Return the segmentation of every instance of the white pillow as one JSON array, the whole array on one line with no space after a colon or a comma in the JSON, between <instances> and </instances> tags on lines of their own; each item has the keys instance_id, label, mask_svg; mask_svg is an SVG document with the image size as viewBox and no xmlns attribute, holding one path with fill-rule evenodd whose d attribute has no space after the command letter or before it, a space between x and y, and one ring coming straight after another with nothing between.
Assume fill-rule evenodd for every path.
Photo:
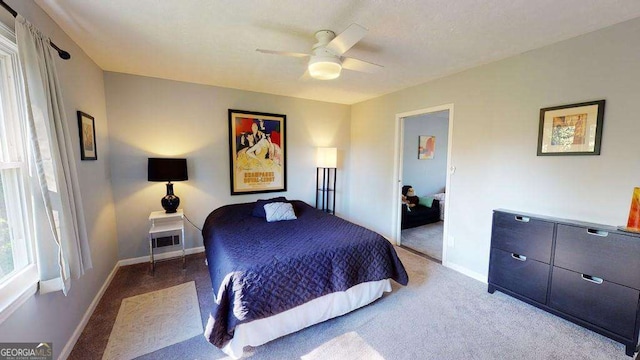
<instances>
[{"instance_id":1,"label":"white pillow","mask_svg":"<svg viewBox=\"0 0 640 360\"><path fill-rule=\"evenodd\" d=\"M437 193L432 195L433 198L440 201L440 202L444 202L445 200L445 193Z\"/></svg>"},{"instance_id":2,"label":"white pillow","mask_svg":"<svg viewBox=\"0 0 640 360\"><path fill-rule=\"evenodd\" d=\"M293 207L290 203L276 202L272 203L264 204L264 208L267 222L273 222L285 220L293 220L297 218L294 212Z\"/></svg>"}]
</instances>

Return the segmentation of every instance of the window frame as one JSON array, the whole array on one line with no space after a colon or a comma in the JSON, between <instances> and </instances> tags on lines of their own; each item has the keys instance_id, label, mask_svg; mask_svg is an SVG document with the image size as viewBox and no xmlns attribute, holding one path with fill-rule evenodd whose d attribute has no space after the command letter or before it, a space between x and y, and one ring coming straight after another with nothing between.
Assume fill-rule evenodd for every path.
<instances>
[{"instance_id":1,"label":"window frame","mask_svg":"<svg viewBox=\"0 0 640 360\"><path fill-rule=\"evenodd\" d=\"M30 170L28 156L29 148L27 138L25 89L20 68L15 32L4 24L0 22L0 75L9 81L0 83L0 110L4 117L14 118L18 120L5 123L6 136L9 140L5 148L0 150L0 171L16 171L17 175L11 177L14 182L11 186L17 191L5 197L12 197L9 203L20 204L18 211L14 211L6 216L14 219L13 223L17 222L21 223L20 230L23 244L18 248L24 260L24 266L11 272L8 278L0 282L0 324L5 320L37 291L39 279L37 264L33 251L34 247L33 197L30 191ZM7 151L13 154L7 162Z\"/></svg>"}]
</instances>

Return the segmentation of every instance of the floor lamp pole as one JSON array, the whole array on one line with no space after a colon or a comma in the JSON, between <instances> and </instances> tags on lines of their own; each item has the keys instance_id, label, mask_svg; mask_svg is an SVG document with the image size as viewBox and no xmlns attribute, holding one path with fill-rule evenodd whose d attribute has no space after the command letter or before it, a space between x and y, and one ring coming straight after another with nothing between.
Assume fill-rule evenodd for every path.
<instances>
[{"instance_id":1,"label":"floor lamp pole","mask_svg":"<svg viewBox=\"0 0 640 360\"><path fill-rule=\"evenodd\" d=\"M316 208L329 213L335 215L336 179L336 168L323 168L317 167L316 178ZM332 173L333 175L333 187L330 187ZM322 180L319 179L322 173ZM320 185L322 181L322 186Z\"/></svg>"},{"instance_id":2,"label":"floor lamp pole","mask_svg":"<svg viewBox=\"0 0 640 360\"><path fill-rule=\"evenodd\" d=\"M319 198L318 194L320 190L320 183L319 185L320 177L320 169L321 168L317 167L316 176L316 202L315 207L318 208L319 204Z\"/></svg>"},{"instance_id":3,"label":"floor lamp pole","mask_svg":"<svg viewBox=\"0 0 640 360\"><path fill-rule=\"evenodd\" d=\"M324 168L323 173L323 182L324 180L323 189L323 210L327 212L329 205L328 191L330 191L329 186L329 181L328 177L329 173L329 169L328 168Z\"/></svg>"},{"instance_id":4,"label":"floor lamp pole","mask_svg":"<svg viewBox=\"0 0 640 360\"><path fill-rule=\"evenodd\" d=\"M335 215L335 210L336 202L335 204L336 192L337 192L336 187L337 170L335 167L333 170L333 190L332 209L332 214Z\"/></svg>"}]
</instances>

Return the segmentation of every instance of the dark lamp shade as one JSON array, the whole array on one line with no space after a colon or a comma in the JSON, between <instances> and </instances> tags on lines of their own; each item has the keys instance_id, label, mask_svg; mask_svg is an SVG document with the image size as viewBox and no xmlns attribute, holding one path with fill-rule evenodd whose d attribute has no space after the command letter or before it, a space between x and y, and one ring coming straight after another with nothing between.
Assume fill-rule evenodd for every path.
<instances>
[{"instance_id":1,"label":"dark lamp shade","mask_svg":"<svg viewBox=\"0 0 640 360\"><path fill-rule=\"evenodd\" d=\"M148 181L156 181L160 182L169 181L167 182L176 181L183 181L188 180L187 165L187 160L183 158L148 158Z\"/></svg>"}]
</instances>

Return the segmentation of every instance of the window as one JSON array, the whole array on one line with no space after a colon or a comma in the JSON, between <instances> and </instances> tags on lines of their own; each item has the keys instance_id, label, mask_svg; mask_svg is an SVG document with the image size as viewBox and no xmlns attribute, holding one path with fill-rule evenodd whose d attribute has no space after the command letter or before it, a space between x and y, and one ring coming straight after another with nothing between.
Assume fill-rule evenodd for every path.
<instances>
[{"instance_id":1,"label":"window","mask_svg":"<svg viewBox=\"0 0 640 360\"><path fill-rule=\"evenodd\" d=\"M37 273L31 250L32 244L31 223L31 198L29 188L29 172L27 150L24 92L19 67L15 37L9 29L0 24L0 313L0 321L7 316L7 308L15 305L18 300L33 293L37 279Z\"/></svg>"}]
</instances>

